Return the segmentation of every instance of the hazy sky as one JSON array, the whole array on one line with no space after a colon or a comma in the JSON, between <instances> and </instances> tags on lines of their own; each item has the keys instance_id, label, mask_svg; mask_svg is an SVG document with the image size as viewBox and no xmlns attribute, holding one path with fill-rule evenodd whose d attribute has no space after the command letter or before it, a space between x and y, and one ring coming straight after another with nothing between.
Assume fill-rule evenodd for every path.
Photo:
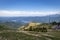
<instances>
[{"instance_id":1,"label":"hazy sky","mask_svg":"<svg viewBox=\"0 0 60 40\"><path fill-rule=\"evenodd\" d=\"M0 0L0 16L43 16L55 14L60 14L60 0Z\"/></svg>"}]
</instances>

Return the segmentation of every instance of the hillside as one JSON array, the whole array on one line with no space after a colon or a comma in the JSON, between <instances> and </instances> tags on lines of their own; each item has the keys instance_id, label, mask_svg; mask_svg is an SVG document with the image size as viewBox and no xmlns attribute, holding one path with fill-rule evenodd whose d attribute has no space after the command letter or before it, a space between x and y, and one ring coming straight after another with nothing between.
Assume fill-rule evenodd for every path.
<instances>
[{"instance_id":1,"label":"hillside","mask_svg":"<svg viewBox=\"0 0 60 40\"><path fill-rule=\"evenodd\" d=\"M20 23L16 22L3 22L5 23L0 23L0 25L4 25L11 28L17 28L25 24L21 22Z\"/></svg>"},{"instance_id":2,"label":"hillside","mask_svg":"<svg viewBox=\"0 0 60 40\"><path fill-rule=\"evenodd\" d=\"M0 33L0 40L60 40L59 36L60 37L60 35L58 36L57 35L59 34L60 32L54 32L54 33L51 32L51 33L38 33L36 32L38 34L35 34L34 32L31 32L36 35L39 35L40 36L29 35L21 32L2 32L2 33ZM52 36L47 36L49 34L49 35L52 35ZM47 35L43 35L43 34L47 34ZM52 36L54 36L53 38ZM55 34L55 35L54 35ZM8 35L9 35L9 36ZM56 36L57 36L57 37Z\"/></svg>"},{"instance_id":3,"label":"hillside","mask_svg":"<svg viewBox=\"0 0 60 40\"><path fill-rule=\"evenodd\" d=\"M8 30L12 30L14 28L9 28L8 26L4 25L0 25L0 31Z\"/></svg>"}]
</instances>

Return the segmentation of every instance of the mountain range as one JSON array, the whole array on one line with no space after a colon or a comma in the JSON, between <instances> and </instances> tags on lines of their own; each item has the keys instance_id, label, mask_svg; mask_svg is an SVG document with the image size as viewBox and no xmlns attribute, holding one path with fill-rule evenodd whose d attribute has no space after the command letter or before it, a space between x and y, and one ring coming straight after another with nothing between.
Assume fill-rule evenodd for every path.
<instances>
[{"instance_id":1,"label":"mountain range","mask_svg":"<svg viewBox=\"0 0 60 40\"><path fill-rule=\"evenodd\" d=\"M7 22L22 22L26 23L31 21L34 22L47 22L48 23L50 19L50 22L57 21L55 22L60 22L60 14L56 14L54 15L44 16L38 17L40 16L36 16L32 17L33 16L26 17L22 16L24 17L0 17L0 23Z\"/></svg>"},{"instance_id":2,"label":"mountain range","mask_svg":"<svg viewBox=\"0 0 60 40\"><path fill-rule=\"evenodd\" d=\"M41 16L37 16L31 17L33 16L26 17L22 16L24 17L0 17L0 24L3 24L16 27L19 27L27 23L31 22L35 22L46 23L52 22L57 21L55 22L60 22L60 14L55 14L55 15L43 16L39 17Z\"/></svg>"}]
</instances>

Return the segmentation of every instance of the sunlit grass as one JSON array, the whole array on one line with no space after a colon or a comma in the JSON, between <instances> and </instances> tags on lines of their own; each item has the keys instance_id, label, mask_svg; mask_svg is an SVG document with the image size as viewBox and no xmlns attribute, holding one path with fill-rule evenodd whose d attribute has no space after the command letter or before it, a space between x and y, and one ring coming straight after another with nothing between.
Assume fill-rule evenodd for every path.
<instances>
[{"instance_id":1,"label":"sunlit grass","mask_svg":"<svg viewBox=\"0 0 60 40\"><path fill-rule=\"evenodd\" d=\"M20 32L21 33L17 32L2 32L4 33L0 33L0 40L6 40L4 39L11 40L45 40L45 38L41 37L37 37L30 35L25 34Z\"/></svg>"}]
</instances>

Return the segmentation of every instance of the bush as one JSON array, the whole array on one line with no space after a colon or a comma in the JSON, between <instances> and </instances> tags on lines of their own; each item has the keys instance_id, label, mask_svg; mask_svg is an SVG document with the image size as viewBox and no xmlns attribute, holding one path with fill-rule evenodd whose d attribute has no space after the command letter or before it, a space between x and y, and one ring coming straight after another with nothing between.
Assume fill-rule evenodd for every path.
<instances>
[{"instance_id":1,"label":"bush","mask_svg":"<svg viewBox=\"0 0 60 40\"><path fill-rule=\"evenodd\" d=\"M34 28L30 27L29 30L30 31L42 32L47 32L47 28L43 27L44 28Z\"/></svg>"},{"instance_id":2,"label":"bush","mask_svg":"<svg viewBox=\"0 0 60 40\"><path fill-rule=\"evenodd\" d=\"M32 26L30 26L29 31L33 31Z\"/></svg>"},{"instance_id":3,"label":"bush","mask_svg":"<svg viewBox=\"0 0 60 40\"><path fill-rule=\"evenodd\" d=\"M43 32L47 32L47 28L44 28L43 26L42 31Z\"/></svg>"}]
</instances>

